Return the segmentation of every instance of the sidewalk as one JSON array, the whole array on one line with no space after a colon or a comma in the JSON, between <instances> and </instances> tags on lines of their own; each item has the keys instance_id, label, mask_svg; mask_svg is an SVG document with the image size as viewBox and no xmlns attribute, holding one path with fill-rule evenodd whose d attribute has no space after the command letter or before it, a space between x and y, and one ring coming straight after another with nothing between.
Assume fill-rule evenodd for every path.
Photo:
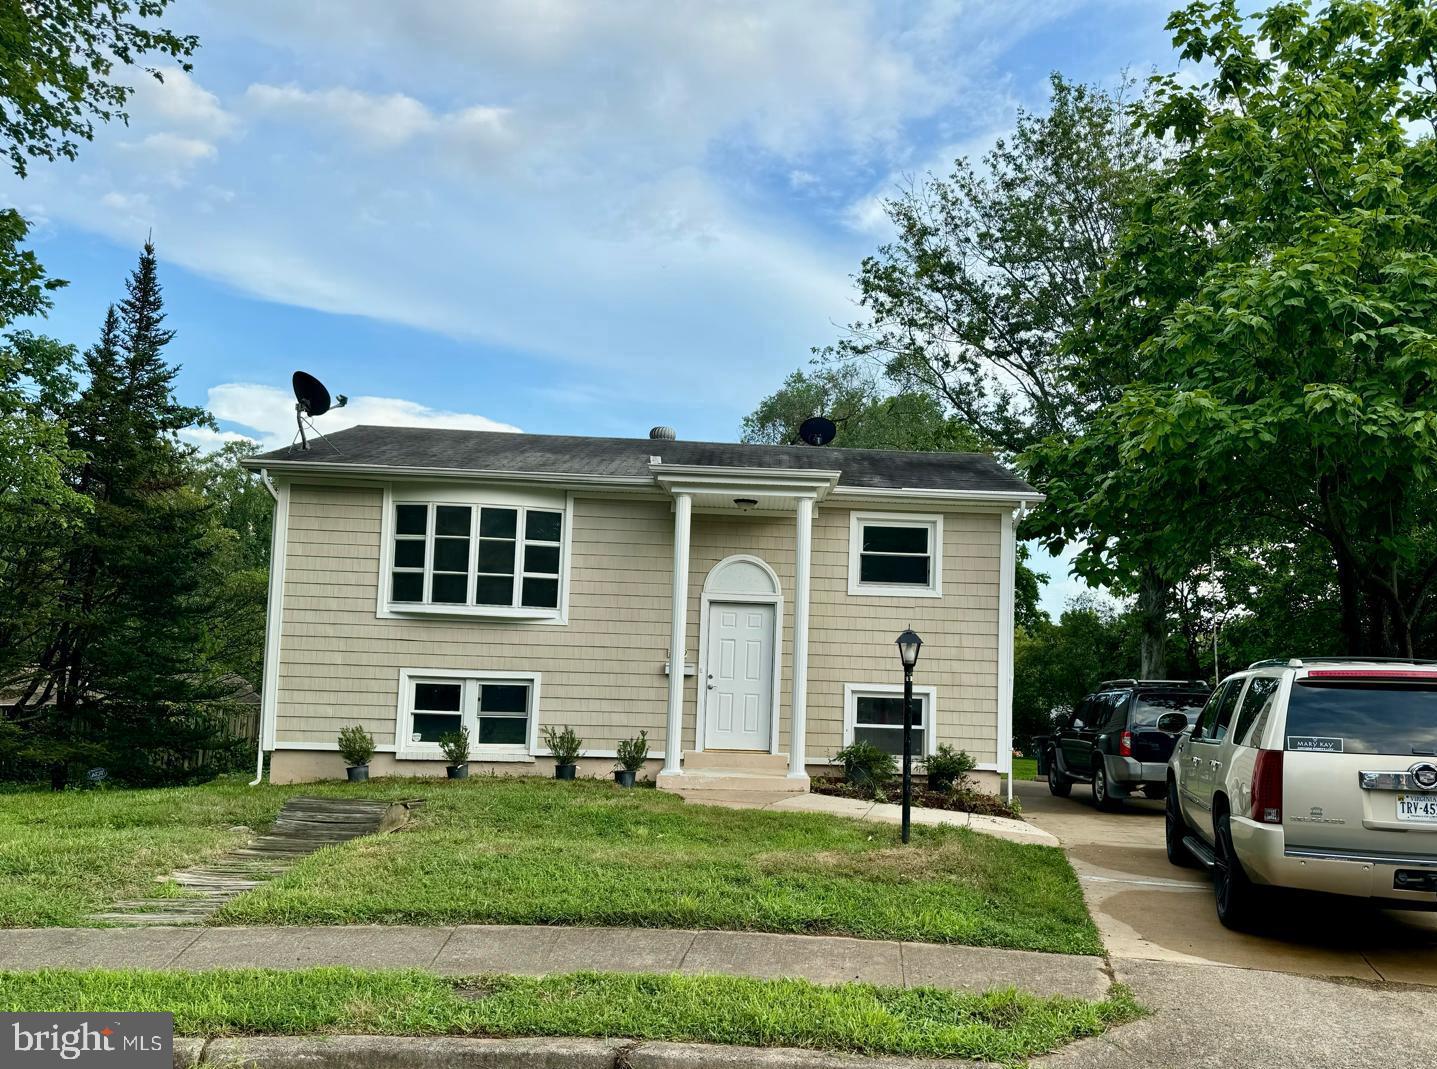
<instances>
[{"instance_id":1,"label":"sidewalk","mask_svg":"<svg viewBox=\"0 0 1437 1069\"><path fill-rule=\"evenodd\" d=\"M591 971L715 974L765 978L794 977L828 985L853 981L901 987L927 986L975 991L1013 986L1036 994L1101 999L1110 981L1102 959L1024 951L833 937L742 932L525 926L458 926L454 927L348 926L340 927L29 929L7 930L0 944L0 971L52 968L176 969L255 968L293 969L338 965L372 969L417 968L448 975L495 973L530 975Z\"/></svg>"}]
</instances>

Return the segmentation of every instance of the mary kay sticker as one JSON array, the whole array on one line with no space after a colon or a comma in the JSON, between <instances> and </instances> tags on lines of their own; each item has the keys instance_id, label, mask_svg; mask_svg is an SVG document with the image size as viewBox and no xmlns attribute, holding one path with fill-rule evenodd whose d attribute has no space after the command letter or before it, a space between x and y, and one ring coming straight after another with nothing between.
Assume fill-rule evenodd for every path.
<instances>
[{"instance_id":1,"label":"mary kay sticker","mask_svg":"<svg viewBox=\"0 0 1437 1069\"><path fill-rule=\"evenodd\" d=\"M1322 752L1329 753L1344 753L1344 740L1340 738L1304 736L1287 736L1287 750L1292 751Z\"/></svg>"}]
</instances>

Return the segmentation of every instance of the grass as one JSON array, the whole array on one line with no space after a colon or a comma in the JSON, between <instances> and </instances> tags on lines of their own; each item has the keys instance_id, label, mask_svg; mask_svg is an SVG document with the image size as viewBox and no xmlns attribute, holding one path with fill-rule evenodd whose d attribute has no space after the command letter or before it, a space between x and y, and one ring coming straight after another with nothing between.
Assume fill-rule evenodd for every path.
<instances>
[{"instance_id":1,"label":"grass","mask_svg":"<svg viewBox=\"0 0 1437 1069\"><path fill-rule=\"evenodd\" d=\"M1012 764L1014 781L1036 780L1038 776L1036 758L1024 758L1014 757Z\"/></svg>"},{"instance_id":2,"label":"grass","mask_svg":"<svg viewBox=\"0 0 1437 1069\"><path fill-rule=\"evenodd\" d=\"M850 984L829 988L797 980L758 980L728 977L583 973L539 978L497 976L451 979L410 971L381 972L328 968L296 971L228 970L194 973L51 970L0 975L0 1011L172 1011L178 1035L295 1034L462 1035L496 1037L554 1035L796 1047L873 1054L966 1058L1011 1064L1138 1017L1141 1012L1125 989L1116 986L1101 1003L1065 998L1043 999L1010 990L975 994Z\"/></svg>"},{"instance_id":3,"label":"grass","mask_svg":"<svg viewBox=\"0 0 1437 1069\"><path fill-rule=\"evenodd\" d=\"M289 794L427 799L414 821L397 834L366 838L318 851L281 878L232 902L213 919L218 924L488 923L693 928L833 934L1094 954L1102 949L1075 877L1060 850L1003 841L954 828L915 828L912 847L900 846L896 827L853 822L814 814L787 814L686 805L677 797L650 790L622 790L607 782L489 778L464 781L376 780L367 784L248 788L232 783L166 791L11 794L0 808L0 925L80 924L84 915L153 885L155 877L243 840L230 825L264 826Z\"/></svg>"}]
</instances>

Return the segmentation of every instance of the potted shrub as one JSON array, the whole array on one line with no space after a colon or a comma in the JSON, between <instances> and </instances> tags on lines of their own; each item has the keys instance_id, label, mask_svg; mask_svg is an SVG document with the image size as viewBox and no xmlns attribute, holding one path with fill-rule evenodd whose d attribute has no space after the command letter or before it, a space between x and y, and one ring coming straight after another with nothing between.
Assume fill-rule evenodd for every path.
<instances>
[{"instance_id":1,"label":"potted shrub","mask_svg":"<svg viewBox=\"0 0 1437 1069\"><path fill-rule=\"evenodd\" d=\"M470 742L468 728L461 727L456 730L443 735L440 740L440 747L448 763L446 771L449 779L467 779Z\"/></svg>"},{"instance_id":2,"label":"potted shrub","mask_svg":"<svg viewBox=\"0 0 1437 1069\"><path fill-rule=\"evenodd\" d=\"M368 763L375 750L374 736L357 724L341 729L338 738L338 749L347 766L347 779L355 782L368 780Z\"/></svg>"},{"instance_id":3,"label":"potted shrub","mask_svg":"<svg viewBox=\"0 0 1437 1069\"><path fill-rule=\"evenodd\" d=\"M935 791L944 792L968 789L967 775L976 767L976 762L966 751L958 750L947 744L940 744L934 753L925 759L924 763L929 788Z\"/></svg>"},{"instance_id":4,"label":"potted shrub","mask_svg":"<svg viewBox=\"0 0 1437 1069\"><path fill-rule=\"evenodd\" d=\"M571 727L566 726L560 731L550 727L544 727L545 742L555 761L555 779L572 780L576 777L576 761L582 754L582 740Z\"/></svg>"},{"instance_id":5,"label":"potted shrub","mask_svg":"<svg viewBox=\"0 0 1437 1069\"><path fill-rule=\"evenodd\" d=\"M622 787L630 787L634 786L637 771L643 767L648 757L648 745L646 731L641 730L637 737L621 741L616 748L618 768L614 773L615 781Z\"/></svg>"},{"instance_id":6,"label":"potted shrub","mask_svg":"<svg viewBox=\"0 0 1437 1069\"><path fill-rule=\"evenodd\" d=\"M842 765L846 782L853 786L870 787L876 795L896 774L894 757L870 742L856 741L836 753L834 759Z\"/></svg>"}]
</instances>

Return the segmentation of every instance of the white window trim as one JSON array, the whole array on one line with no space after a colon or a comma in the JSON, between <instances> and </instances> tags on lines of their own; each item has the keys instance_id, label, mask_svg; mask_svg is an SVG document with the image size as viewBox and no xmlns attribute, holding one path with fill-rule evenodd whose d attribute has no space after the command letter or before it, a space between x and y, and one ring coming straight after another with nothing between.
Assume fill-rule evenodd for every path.
<instances>
[{"instance_id":1,"label":"white window trim","mask_svg":"<svg viewBox=\"0 0 1437 1069\"><path fill-rule=\"evenodd\" d=\"M930 514L877 512L850 512L848 594L855 596L915 597L942 598L943 516L939 513ZM894 526L923 527L930 531L930 580L929 585L864 583L860 581L862 526L866 523Z\"/></svg>"},{"instance_id":2,"label":"white window trim","mask_svg":"<svg viewBox=\"0 0 1437 1069\"><path fill-rule=\"evenodd\" d=\"M562 505L550 497L536 497L531 500L507 490L489 495L479 495L428 492L386 485L384 489L376 607L376 617L382 619L409 619L433 616L467 618L559 625L568 624L570 576L573 540L574 493L566 493ZM530 508L561 512L563 516L560 546L559 602L557 609L528 608L520 606L485 606L391 602L390 595L394 553L396 502L467 506L472 508L493 507ZM477 514L471 521L470 565L478 558ZM432 554L426 553L425 579L426 591L432 562ZM515 584L521 587L523 574L516 570ZM520 562L516 554L516 569Z\"/></svg>"},{"instance_id":3,"label":"white window trim","mask_svg":"<svg viewBox=\"0 0 1437 1069\"><path fill-rule=\"evenodd\" d=\"M881 697L902 696L904 689L903 684L888 683L860 684L844 683L843 744L846 748L855 741L856 715L856 699L862 696L874 696ZM936 751L937 723L937 688L931 685L913 685L914 698L922 698L924 702L924 748L919 757L930 755Z\"/></svg>"},{"instance_id":4,"label":"white window trim","mask_svg":"<svg viewBox=\"0 0 1437 1069\"><path fill-rule=\"evenodd\" d=\"M532 760L537 750L542 673L527 672L405 668L399 670L399 683L395 730L395 754L397 760L443 760L443 754L438 743L415 743L410 741L413 683L431 680L466 682L460 710L461 724L471 731L470 761ZM525 682L530 688L527 738L524 744L499 746L478 744L477 711L471 700L471 689L485 682Z\"/></svg>"}]
</instances>

